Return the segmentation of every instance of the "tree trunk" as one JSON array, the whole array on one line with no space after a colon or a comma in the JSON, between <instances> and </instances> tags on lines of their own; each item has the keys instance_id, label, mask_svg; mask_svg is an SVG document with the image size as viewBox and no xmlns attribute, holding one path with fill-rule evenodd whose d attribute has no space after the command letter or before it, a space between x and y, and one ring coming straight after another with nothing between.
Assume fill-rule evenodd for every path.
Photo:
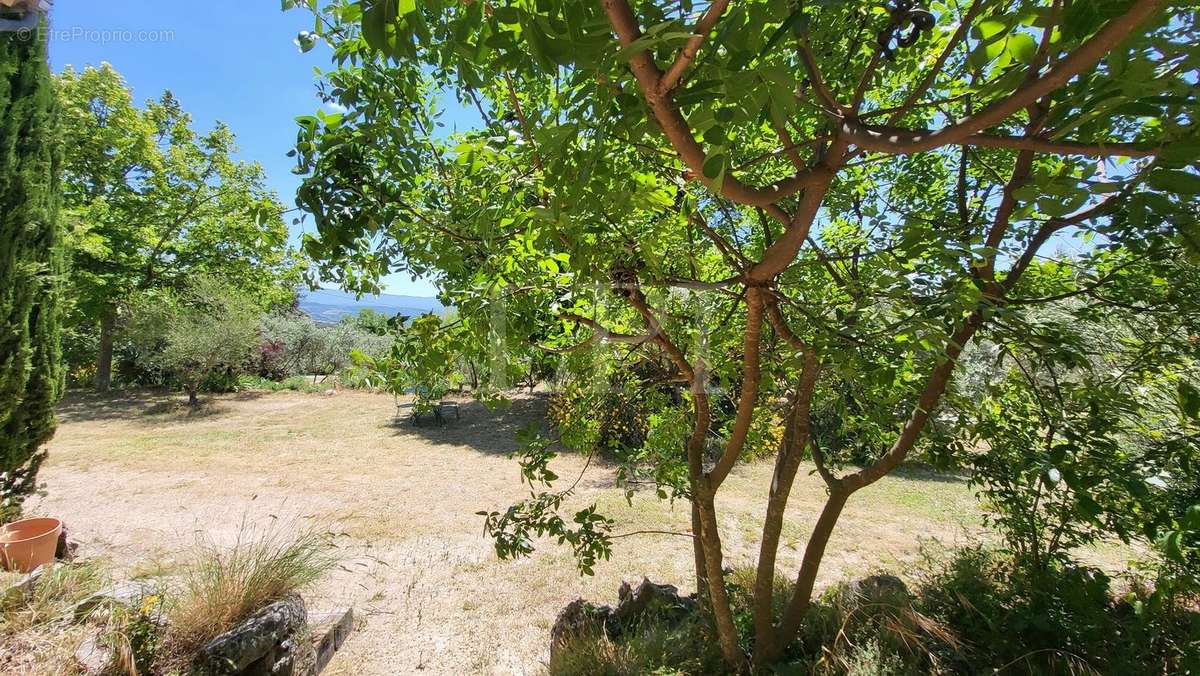
<instances>
[{"instance_id":1,"label":"tree trunk","mask_svg":"<svg viewBox=\"0 0 1200 676\"><path fill-rule=\"evenodd\" d=\"M744 673L747 667L745 656L739 644L738 635L726 586L723 565L723 552L717 525L715 507L711 497L696 496L701 529L698 535L701 541L711 614L716 627L719 646L724 659L734 673Z\"/></svg>"},{"instance_id":2,"label":"tree trunk","mask_svg":"<svg viewBox=\"0 0 1200 676\"><path fill-rule=\"evenodd\" d=\"M700 536L701 524L698 504L693 500L691 504L691 522L695 571L696 577L696 588L697 600L701 608L707 612L711 612L711 604L708 599L707 584L707 577L704 556L703 544Z\"/></svg>"},{"instance_id":3,"label":"tree trunk","mask_svg":"<svg viewBox=\"0 0 1200 676\"><path fill-rule=\"evenodd\" d=\"M777 552L788 500L803 453L803 444L807 444L807 435L801 440L795 440L794 432L788 431L792 437L785 442L785 447L777 458L763 528L753 596L753 614L755 637L754 664L759 670L770 665L762 661L763 657L777 654L774 609L774 600Z\"/></svg>"},{"instance_id":4,"label":"tree trunk","mask_svg":"<svg viewBox=\"0 0 1200 676\"><path fill-rule=\"evenodd\" d=\"M788 500L801 461L811 441L811 406L816 383L820 370L820 361L808 350L797 394L788 417L784 438L776 463L765 515L753 596L753 616L755 633L754 668L761 669L768 666L763 657L781 654L782 646L778 645L775 628L774 603L777 552Z\"/></svg>"},{"instance_id":5,"label":"tree trunk","mask_svg":"<svg viewBox=\"0 0 1200 676\"><path fill-rule=\"evenodd\" d=\"M189 407L195 408L199 405L198 392L196 389L190 388L187 391L188 397L188 401Z\"/></svg>"},{"instance_id":6,"label":"tree trunk","mask_svg":"<svg viewBox=\"0 0 1200 676\"><path fill-rule=\"evenodd\" d=\"M816 579L827 545L850 493L840 488L831 491L806 546L793 594L783 616L777 636L768 650L756 651L756 665L771 665L778 661L785 647L794 640L809 608Z\"/></svg>"},{"instance_id":7,"label":"tree trunk","mask_svg":"<svg viewBox=\"0 0 1200 676\"><path fill-rule=\"evenodd\" d=\"M111 306L107 306L101 311L99 345L96 366L95 389L100 392L107 392L111 387L111 377L115 323L115 310Z\"/></svg>"}]
</instances>

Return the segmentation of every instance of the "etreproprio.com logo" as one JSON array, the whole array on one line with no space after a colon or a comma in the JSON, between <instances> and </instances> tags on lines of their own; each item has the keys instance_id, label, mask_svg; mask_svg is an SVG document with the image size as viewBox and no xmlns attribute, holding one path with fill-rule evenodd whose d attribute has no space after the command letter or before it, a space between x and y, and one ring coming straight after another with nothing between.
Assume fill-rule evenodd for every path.
<instances>
[{"instance_id":1,"label":"etreproprio.com logo","mask_svg":"<svg viewBox=\"0 0 1200 676\"><path fill-rule=\"evenodd\" d=\"M174 40L175 34L173 30L158 29L154 30L138 29L89 28L81 26L61 27L42 24L39 12L30 11L19 17L5 17L0 14L0 32L16 32L18 38L27 39L37 31L48 38L50 42L87 42L100 44L150 42L168 42Z\"/></svg>"},{"instance_id":2,"label":"etreproprio.com logo","mask_svg":"<svg viewBox=\"0 0 1200 676\"><path fill-rule=\"evenodd\" d=\"M0 26L0 31L15 31L19 38L26 39L32 36L38 30L47 37L50 42L85 42L101 44L125 43L169 42L174 40L175 34L172 30L94 29L81 27L57 28L40 27L36 26L29 27L7 28Z\"/></svg>"}]
</instances>

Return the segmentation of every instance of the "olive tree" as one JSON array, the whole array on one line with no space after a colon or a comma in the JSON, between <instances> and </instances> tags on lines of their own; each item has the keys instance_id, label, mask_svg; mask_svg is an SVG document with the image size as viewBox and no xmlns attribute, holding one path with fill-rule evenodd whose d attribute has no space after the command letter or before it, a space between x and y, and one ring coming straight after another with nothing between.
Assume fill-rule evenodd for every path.
<instances>
[{"instance_id":1,"label":"olive tree","mask_svg":"<svg viewBox=\"0 0 1200 676\"><path fill-rule=\"evenodd\" d=\"M851 498L899 467L926 436L968 344L998 336L1032 345L1027 307L1072 296L1092 308L1106 305L1103 289L1149 261L1183 256L1197 244L1197 5L1157 0L1021 0L1017 2L881 3L578 0L444 3L440 0L284 1L315 13L315 30L298 41L305 49L328 43L335 67L324 74L319 94L348 112L298 117L297 172L306 175L297 200L314 221L304 249L346 286L371 291L382 274L404 271L433 278L461 317L454 330L464 346L536 345L562 353L581 376L643 360L666 364L665 382L680 385L685 408L657 416L645 462L662 491L690 502L697 586L730 669L740 671L775 664L798 632L838 518ZM727 590L717 495L767 420L784 423L761 529L749 655L739 640ZM537 533L573 545L584 571L609 552L612 523L591 507L565 518L558 513L571 489L554 491L548 443L529 443L523 475L541 489L528 502L486 516L501 555L527 554ZM827 485L784 609L776 614L772 602L780 539L795 478L806 458ZM812 434L815 407L832 408L860 449L861 465L846 466ZM470 129L443 129L446 104L479 118ZM728 419L714 430L715 412L727 409Z\"/></svg>"},{"instance_id":2,"label":"olive tree","mask_svg":"<svg viewBox=\"0 0 1200 676\"><path fill-rule=\"evenodd\" d=\"M237 373L244 368L259 343L259 310L255 301L217 277L197 277L182 293L173 291L142 294L132 305L132 317L126 330L134 343L147 355L148 362L176 379L188 396L189 406L199 405L199 393L210 378L222 372Z\"/></svg>"}]
</instances>

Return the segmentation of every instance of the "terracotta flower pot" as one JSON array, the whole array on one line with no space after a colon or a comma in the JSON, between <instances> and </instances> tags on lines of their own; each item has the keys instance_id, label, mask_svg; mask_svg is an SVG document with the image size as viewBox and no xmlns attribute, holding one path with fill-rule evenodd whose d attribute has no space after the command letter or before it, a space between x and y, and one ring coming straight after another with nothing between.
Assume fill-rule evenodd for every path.
<instances>
[{"instance_id":1,"label":"terracotta flower pot","mask_svg":"<svg viewBox=\"0 0 1200 676\"><path fill-rule=\"evenodd\" d=\"M62 529L62 521L52 518L32 518L5 524L0 531L0 561L5 569L25 572L29 572L41 565L54 561L59 535Z\"/></svg>"}]
</instances>

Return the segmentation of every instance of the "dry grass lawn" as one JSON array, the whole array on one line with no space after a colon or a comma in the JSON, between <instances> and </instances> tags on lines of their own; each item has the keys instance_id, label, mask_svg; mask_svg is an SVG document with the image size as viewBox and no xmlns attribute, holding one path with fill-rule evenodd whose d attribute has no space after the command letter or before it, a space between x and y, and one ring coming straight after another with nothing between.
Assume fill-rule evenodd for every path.
<instances>
[{"instance_id":1,"label":"dry grass lawn","mask_svg":"<svg viewBox=\"0 0 1200 676\"><path fill-rule=\"evenodd\" d=\"M317 610L353 604L362 622L331 667L333 674L537 674L548 655L548 630L561 607L577 596L611 602L621 581L647 577L691 591L691 542L685 537L647 536L617 539L613 559L598 566L594 577L579 578L567 551L548 544L529 560L500 562L482 532L478 510L502 508L526 495L515 462L504 456L515 447L514 430L545 413L542 399L520 399L506 413L492 414L476 403L464 405L462 419L438 428L395 423L392 398L353 391L330 396L287 392L221 396L193 416L176 405L177 398L151 394L70 398L61 406L61 424L43 473L49 496L32 505L33 511L63 517L84 555L106 558L119 574L135 576L168 571L201 533L218 542L232 540L243 523L288 518L339 532L341 567L323 580L310 607ZM830 548L821 583L880 569L903 573L918 558L921 545L933 537L950 546L977 537L978 507L963 481L912 470L884 480L852 499ZM770 462L738 468L721 493L722 528L731 566L745 565L756 555L759 522L772 469ZM688 508L639 495L630 507L614 484L612 468L594 464L582 481L579 502L595 502L618 521L617 531L687 529ZM792 572L824 492L820 479L803 471L793 494L779 565ZM568 454L555 462L555 472L566 478L581 470L583 459Z\"/></svg>"}]
</instances>

